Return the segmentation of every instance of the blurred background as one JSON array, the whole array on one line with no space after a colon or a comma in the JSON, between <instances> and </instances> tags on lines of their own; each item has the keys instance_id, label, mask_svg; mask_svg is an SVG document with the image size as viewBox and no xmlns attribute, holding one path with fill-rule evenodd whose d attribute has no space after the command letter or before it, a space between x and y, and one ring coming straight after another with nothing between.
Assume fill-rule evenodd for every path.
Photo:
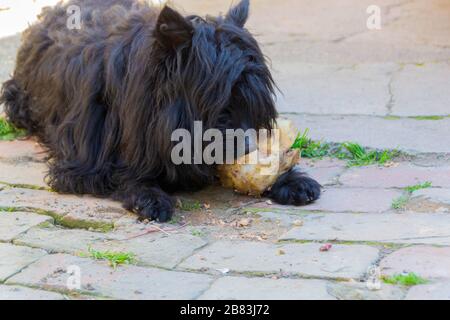
<instances>
[{"instance_id":1,"label":"blurred background","mask_svg":"<svg viewBox=\"0 0 450 320\"><path fill-rule=\"evenodd\" d=\"M450 74L450 0L251 0L251 16L247 26L255 35L271 62L273 74L282 92L278 97L278 105L280 112L298 120L300 126L309 127L314 138L340 141L355 140L369 146L395 148L401 146L409 150L432 152L450 152L450 143L443 144L440 137L450 131ZM18 33L32 21L43 6L58 2L53 0L0 0L0 81L6 80L13 69L15 52L20 41ZM214 14L225 13L232 4L232 0L173 0L170 4L184 13ZM379 6L381 15L381 30L369 30L366 23L370 16L366 10L371 5ZM417 122L434 118L437 122ZM418 130L422 133L413 135Z\"/></svg>"}]
</instances>

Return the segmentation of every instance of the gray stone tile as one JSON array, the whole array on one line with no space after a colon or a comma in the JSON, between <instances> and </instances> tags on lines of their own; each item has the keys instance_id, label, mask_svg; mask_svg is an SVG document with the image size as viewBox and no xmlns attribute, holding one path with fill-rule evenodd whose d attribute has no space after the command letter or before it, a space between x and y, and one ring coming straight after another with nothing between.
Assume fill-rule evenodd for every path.
<instances>
[{"instance_id":1,"label":"gray stone tile","mask_svg":"<svg viewBox=\"0 0 450 320\"><path fill-rule=\"evenodd\" d=\"M48 188L48 186L45 182L45 175L48 170L47 166L43 163L31 162L13 162L15 163L0 162L0 181L10 184L17 185L28 185L45 188Z\"/></svg>"},{"instance_id":2,"label":"gray stone tile","mask_svg":"<svg viewBox=\"0 0 450 320\"><path fill-rule=\"evenodd\" d=\"M199 299L204 300L334 300L334 297L327 293L327 282L322 280L308 280L278 279L256 278L234 277L223 277L214 282L212 286L206 292L201 295Z\"/></svg>"},{"instance_id":3,"label":"gray stone tile","mask_svg":"<svg viewBox=\"0 0 450 320\"><path fill-rule=\"evenodd\" d=\"M450 113L449 107L450 95L447 84L450 77L450 63L439 63L427 62L422 64L413 64L407 65L396 75L392 84L392 92L395 98L395 104L393 108L393 114L403 116L440 115L446 115Z\"/></svg>"},{"instance_id":4,"label":"gray stone tile","mask_svg":"<svg viewBox=\"0 0 450 320\"><path fill-rule=\"evenodd\" d=\"M450 166L430 167L421 167L406 163L401 163L392 167L385 167L375 166L356 168L351 168L341 175L339 181L346 187L384 188L391 188L393 187L402 188L419 184L426 182L431 182L433 187L450 187Z\"/></svg>"},{"instance_id":5,"label":"gray stone tile","mask_svg":"<svg viewBox=\"0 0 450 320\"><path fill-rule=\"evenodd\" d=\"M10 241L34 226L38 225L47 221L51 222L54 220L50 217L33 213L25 212L0 212L0 241L6 242L10 242Z\"/></svg>"},{"instance_id":6,"label":"gray stone tile","mask_svg":"<svg viewBox=\"0 0 450 320\"><path fill-rule=\"evenodd\" d=\"M193 254L193 252L206 244L206 242L200 238L192 235L171 233L170 235L148 235L124 241L111 241L100 243L96 243L91 246L95 249L100 250L131 252L135 254L139 265L148 266L156 266L170 269L173 268L185 258Z\"/></svg>"},{"instance_id":7,"label":"gray stone tile","mask_svg":"<svg viewBox=\"0 0 450 320\"><path fill-rule=\"evenodd\" d=\"M293 120L295 124L298 128L311 128L310 135L312 139L339 143L347 141L354 141L367 147L382 149L399 149L413 154L422 153L450 153L450 144L442 142L442 137L448 136L448 132L450 125L450 118L437 121L421 121L413 119L407 119L389 120L378 117L362 116L318 115L294 115L290 114L285 116Z\"/></svg>"},{"instance_id":8,"label":"gray stone tile","mask_svg":"<svg viewBox=\"0 0 450 320\"><path fill-rule=\"evenodd\" d=\"M134 266L120 266L115 269L111 268L105 263L63 254L55 254L46 256L7 281L8 284L19 284L71 293L80 293L120 299L149 299L153 300L172 299L194 299L207 289L212 282L212 278L206 275L181 272L175 272L152 268L145 268ZM70 290L67 285L70 276L67 272L69 267L78 267L81 273L81 288Z\"/></svg>"},{"instance_id":9,"label":"gray stone tile","mask_svg":"<svg viewBox=\"0 0 450 320\"><path fill-rule=\"evenodd\" d=\"M375 189L353 188L334 188L330 187L324 189L319 200L309 205L299 207L291 206L286 206L274 204L260 203L254 205L251 207L267 210L288 210L292 212L299 211L297 212L313 211L336 212L376 213L379 213L389 211L391 210L392 201L402 195L401 191L389 189Z\"/></svg>"},{"instance_id":10,"label":"gray stone tile","mask_svg":"<svg viewBox=\"0 0 450 320\"><path fill-rule=\"evenodd\" d=\"M289 244L279 245L257 242L219 241L201 250L183 262L179 267L190 270L209 270L228 269L232 272L255 274L264 273L268 274L282 272L298 275L333 278L359 278L366 272L368 267L378 258L378 250L372 247L357 245L336 245L328 252L320 252L321 244Z\"/></svg>"},{"instance_id":11,"label":"gray stone tile","mask_svg":"<svg viewBox=\"0 0 450 320\"><path fill-rule=\"evenodd\" d=\"M380 214L359 214L337 213L331 213L329 214L321 214L311 215L304 219L304 224L300 227L295 227L282 236L280 240L314 240L325 241L329 240L346 241L369 241L391 243L399 243L412 244L416 243L450 245L450 215L444 214L420 214L410 213L398 214L394 213Z\"/></svg>"},{"instance_id":12,"label":"gray stone tile","mask_svg":"<svg viewBox=\"0 0 450 320\"><path fill-rule=\"evenodd\" d=\"M328 293L339 300L402 300L405 296L405 292L401 289L392 285L388 285L383 283L382 282L380 290L371 290L367 288L366 284L362 283L353 283L337 282L333 283L328 283Z\"/></svg>"},{"instance_id":13,"label":"gray stone tile","mask_svg":"<svg viewBox=\"0 0 450 320\"><path fill-rule=\"evenodd\" d=\"M34 262L45 255L46 255L46 251L8 244L0 243L0 282L4 281L8 278L17 273L30 264Z\"/></svg>"},{"instance_id":14,"label":"gray stone tile","mask_svg":"<svg viewBox=\"0 0 450 320\"><path fill-rule=\"evenodd\" d=\"M64 296L58 293L41 290L33 289L25 287L15 286L0 285L0 300L64 300Z\"/></svg>"},{"instance_id":15,"label":"gray stone tile","mask_svg":"<svg viewBox=\"0 0 450 320\"><path fill-rule=\"evenodd\" d=\"M450 281L445 281L439 282L433 284L421 285L412 287L409 291L405 299L408 300L450 300Z\"/></svg>"},{"instance_id":16,"label":"gray stone tile","mask_svg":"<svg viewBox=\"0 0 450 320\"><path fill-rule=\"evenodd\" d=\"M107 227L112 228L114 222L127 213L122 207L120 203L106 199L95 198L90 196L81 196L61 194L42 190L37 190L17 188L6 188L0 191L0 207L32 208L46 211L57 219L61 223L70 227L87 228L92 227L101 229Z\"/></svg>"},{"instance_id":17,"label":"gray stone tile","mask_svg":"<svg viewBox=\"0 0 450 320\"><path fill-rule=\"evenodd\" d=\"M87 252L88 249L93 243L105 241L109 239L114 239L114 237L107 234L75 229L64 229L56 227L51 228L34 228L23 234L13 241L15 244L44 249L49 252L56 253L64 253L77 254L83 252Z\"/></svg>"},{"instance_id":18,"label":"gray stone tile","mask_svg":"<svg viewBox=\"0 0 450 320\"><path fill-rule=\"evenodd\" d=\"M413 246L398 250L385 257L380 263L381 270L384 275L389 275L400 274L404 272L408 273L412 272L426 279L437 278L445 278L450 279L450 247L418 246Z\"/></svg>"}]
</instances>

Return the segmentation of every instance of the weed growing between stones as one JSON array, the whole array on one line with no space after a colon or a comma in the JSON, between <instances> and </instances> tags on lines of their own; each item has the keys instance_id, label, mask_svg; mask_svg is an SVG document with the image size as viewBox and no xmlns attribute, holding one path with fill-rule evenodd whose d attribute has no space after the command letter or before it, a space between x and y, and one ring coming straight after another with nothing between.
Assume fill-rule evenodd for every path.
<instances>
[{"instance_id":1,"label":"weed growing between stones","mask_svg":"<svg viewBox=\"0 0 450 320\"><path fill-rule=\"evenodd\" d=\"M108 261L111 267L115 269L120 265L125 264L132 264L136 263L136 258L134 253L128 252L121 252L103 251L99 251L89 247L88 250L88 254L81 254L82 257L89 257L95 260L101 260Z\"/></svg>"},{"instance_id":2,"label":"weed growing between stones","mask_svg":"<svg viewBox=\"0 0 450 320\"><path fill-rule=\"evenodd\" d=\"M202 209L202 205L200 202L196 201L192 201L180 200L177 205L178 208L183 211L194 211Z\"/></svg>"},{"instance_id":3,"label":"weed growing between stones","mask_svg":"<svg viewBox=\"0 0 450 320\"><path fill-rule=\"evenodd\" d=\"M420 190L425 189L432 187L432 183L428 181L426 182L410 186L406 186L403 190L407 193L393 200L391 207L396 210L401 210L405 208L410 199L413 192Z\"/></svg>"},{"instance_id":4,"label":"weed growing between stones","mask_svg":"<svg viewBox=\"0 0 450 320\"><path fill-rule=\"evenodd\" d=\"M4 118L0 118L0 140L4 140L9 141L26 136L26 132L25 130L21 130L16 128L5 119Z\"/></svg>"},{"instance_id":5,"label":"weed growing between stones","mask_svg":"<svg viewBox=\"0 0 450 320\"><path fill-rule=\"evenodd\" d=\"M320 159L326 156L343 160L347 160L347 167L361 166L365 166L374 164L383 165L389 162L395 157L399 155L399 152L395 150L373 150L369 151L365 148L358 144L353 142L345 142L334 146L330 144L319 141L314 141L308 137L309 129L306 129L302 134L300 132L291 148L300 150L302 158L316 158Z\"/></svg>"},{"instance_id":6,"label":"weed growing between stones","mask_svg":"<svg viewBox=\"0 0 450 320\"><path fill-rule=\"evenodd\" d=\"M411 186L404 188L404 190L411 194L416 191L424 189L431 188L432 187L432 183L428 181L423 183Z\"/></svg>"},{"instance_id":7,"label":"weed growing between stones","mask_svg":"<svg viewBox=\"0 0 450 320\"><path fill-rule=\"evenodd\" d=\"M394 199L391 205L392 208L396 210L401 210L405 208L410 198L409 195L403 195L399 197L395 199Z\"/></svg>"},{"instance_id":8,"label":"weed growing between stones","mask_svg":"<svg viewBox=\"0 0 450 320\"><path fill-rule=\"evenodd\" d=\"M191 233L192 236L201 237L203 237L205 235L202 231L198 230L192 230Z\"/></svg>"},{"instance_id":9,"label":"weed growing between stones","mask_svg":"<svg viewBox=\"0 0 450 320\"><path fill-rule=\"evenodd\" d=\"M395 285L412 286L429 283L426 279L425 279L416 274L411 272L412 273L404 274L398 274L391 276L383 276L382 279L384 283L389 284Z\"/></svg>"}]
</instances>

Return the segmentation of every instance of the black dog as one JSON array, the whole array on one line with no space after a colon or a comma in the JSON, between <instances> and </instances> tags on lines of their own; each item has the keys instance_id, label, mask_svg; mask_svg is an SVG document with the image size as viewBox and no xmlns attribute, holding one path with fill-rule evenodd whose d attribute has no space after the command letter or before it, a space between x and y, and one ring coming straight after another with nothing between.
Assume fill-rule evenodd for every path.
<instances>
[{"instance_id":1,"label":"black dog","mask_svg":"<svg viewBox=\"0 0 450 320\"><path fill-rule=\"evenodd\" d=\"M30 134L37 136L48 151L49 181L52 188L58 192L107 196L123 202L125 207L144 217L164 222L172 216L174 203L168 193L180 190L196 190L214 182L215 167L206 165L174 165L171 159L172 142L171 133L181 127L191 132L195 120L203 121L204 129L272 128L277 115L274 103L274 84L263 55L256 41L244 27L249 12L249 1L245 0L230 10L226 16L201 18L197 16L184 17L168 7L159 10L136 0L75 0L68 3L45 9L38 22L25 31L13 78L4 84L1 98L8 118L17 127L27 129ZM304 205L317 199L320 194L320 184L292 169L280 178L266 195L283 204ZM69 5L78 5L81 9L82 29L70 31L67 26L67 9Z\"/></svg>"}]
</instances>

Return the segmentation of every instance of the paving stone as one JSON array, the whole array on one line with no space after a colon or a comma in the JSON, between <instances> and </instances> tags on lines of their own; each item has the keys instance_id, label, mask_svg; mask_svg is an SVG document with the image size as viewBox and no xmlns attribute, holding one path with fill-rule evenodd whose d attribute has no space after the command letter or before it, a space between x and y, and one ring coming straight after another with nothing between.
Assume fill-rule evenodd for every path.
<instances>
[{"instance_id":1,"label":"paving stone","mask_svg":"<svg viewBox=\"0 0 450 320\"><path fill-rule=\"evenodd\" d=\"M56 227L51 227L49 228L33 228L16 239L14 240L14 244L27 246L37 248L41 248L49 252L56 253L65 253L76 254L88 252L88 247L97 242L101 242L114 238L113 236L108 234L76 229L64 229Z\"/></svg>"},{"instance_id":2,"label":"paving stone","mask_svg":"<svg viewBox=\"0 0 450 320\"><path fill-rule=\"evenodd\" d=\"M194 251L207 244L205 241L198 237L187 234L178 234L172 233L169 235L148 235L124 241L110 241L103 243L96 243L91 246L95 249L105 251L114 251L131 252L135 254L139 265L148 266L156 266L170 269L173 268L184 259L193 254Z\"/></svg>"},{"instance_id":3,"label":"paving stone","mask_svg":"<svg viewBox=\"0 0 450 320\"><path fill-rule=\"evenodd\" d=\"M261 211L256 213L252 213L253 216L264 221L271 221L285 227L290 227L296 222L300 221L302 219L297 215L293 214L289 214L285 212L275 212L265 211Z\"/></svg>"},{"instance_id":4,"label":"paving stone","mask_svg":"<svg viewBox=\"0 0 450 320\"><path fill-rule=\"evenodd\" d=\"M329 283L327 289L328 293L339 300L401 300L405 297L405 292L401 289L392 285L382 284L380 290L369 290L365 284L361 283L346 283L341 282L337 283Z\"/></svg>"},{"instance_id":5,"label":"paving stone","mask_svg":"<svg viewBox=\"0 0 450 320\"><path fill-rule=\"evenodd\" d=\"M397 190L383 189L344 188L327 188L324 189L320 199L313 203L306 206L299 207L291 206L285 206L274 204L268 204L263 202L252 205L252 207L267 210L286 210L303 212L306 211L344 212L365 212L376 213L388 211L391 209L392 201L402 195L402 192Z\"/></svg>"},{"instance_id":6,"label":"paving stone","mask_svg":"<svg viewBox=\"0 0 450 320\"><path fill-rule=\"evenodd\" d=\"M327 293L327 282L322 280L310 280L276 279L256 278L234 277L223 277L214 282L212 286L205 293L201 295L199 299L204 300L335 300L331 295Z\"/></svg>"},{"instance_id":7,"label":"paving stone","mask_svg":"<svg viewBox=\"0 0 450 320\"><path fill-rule=\"evenodd\" d=\"M404 272L413 272L427 279L434 278L446 278L450 279L450 247L417 246L412 246L398 250L384 258L380 263L381 270L383 274L388 275L400 274Z\"/></svg>"},{"instance_id":8,"label":"paving stone","mask_svg":"<svg viewBox=\"0 0 450 320\"><path fill-rule=\"evenodd\" d=\"M330 252L320 252L321 244L288 244L280 245L258 242L245 242L219 241L201 250L191 257L185 260L179 267L192 270L216 270L226 268L233 272L254 274L255 273L272 273L285 272L300 275L333 278L359 278L366 272L368 267L378 258L378 250L368 246L352 246L336 245Z\"/></svg>"},{"instance_id":9,"label":"paving stone","mask_svg":"<svg viewBox=\"0 0 450 320\"><path fill-rule=\"evenodd\" d=\"M422 285L412 287L409 291L405 299L406 300L450 300L450 281L443 281L445 282L440 282L432 284Z\"/></svg>"},{"instance_id":10,"label":"paving stone","mask_svg":"<svg viewBox=\"0 0 450 320\"><path fill-rule=\"evenodd\" d=\"M433 187L450 187L450 166L432 167L422 167L416 166L406 163L400 163L396 166L392 167L385 167L373 166L357 168L351 168L341 175L339 180L344 186L351 187L382 188L390 188L394 187L401 188L418 184L423 183L428 181L432 183Z\"/></svg>"},{"instance_id":11,"label":"paving stone","mask_svg":"<svg viewBox=\"0 0 450 320\"><path fill-rule=\"evenodd\" d=\"M40 162L44 161L45 155L44 151L32 138L27 140L1 141L0 142L0 160L7 162L18 162L29 161Z\"/></svg>"},{"instance_id":12,"label":"paving stone","mask_svg":"<svg viewBox=\"0 0 450 320\"><path fill-rule=\"evenodd\" d=\"M64 296L58 293L46 291L17 286L0 285L0 300L64 300Z\"/></svg>"},{"instance_id":13,"label":"paving stone","mask_svg":"<svg viewBox=\"0 0 450 320\"><path fill-rule=\"evenodd\" d=\"M434 188L430 189L424 189L416 191L413 194L413 198L419 198L421 197L433 202L437 203L441 203L445 205L450 205L450 189L443 189Z\"/></svg>"},{"instance_id":14,"label":"paving stone","mask_svg":"<svg viewBox=\"0 0 450 320\"><path fill-rule=\"evenodd\" d=\"M33 213L25 212L0 212L0 241L6 242L10 241L34 226L35 226L47 221L52 221L54 220L50 217Z\"/></svg>"},{"instance_id":15,"label":"paving stone","mask_svg":"<svg viewBox=\"0 0 450 320\"><path fill-rule=\"evenodd\" d=\"M60 194L41 190L36 190L16 188L6 188L0 191L0 207L28 208L32 208L46 211L53 215L57 221L69 227L109 229L112 228L114 221L118 219L128 212L122 208L121 203L105 199L96 198L89 196L80 196Z\"/></svg>"},{"instance_id":16,"label":"paving stone","mask_svg":"<svg viewBox=\"0 0 450 320\"><path fill-rule=\"evenodd\" d=\"M443 142L442 137L447 137L450 124L450 118L437 121L421 121L413 119L403 118L396 120L391 120L378 117L360 116L318 115L300 114L302 115L288 114L282 116L285 116L292 120L298 128L311 128L310 137L314 140L321 140L330 142L341 143L347 141L354 141L364 146L379 149L398 149L412 154L423 153L450 153L450 144Z\"/></svg>"},{"instance_id":17,"label":"paving stone","mask_svg":"<svg viewBox=\"0 0 450 320\"><path fill-rule=\"evenodd\" d=\"M450 78L450 64L446 62L444 63L434 63L428 62L426 63L405 65L401 71L396 75L392 84L392 93L395 98L395 104L393 108L393 114L403 116L440 115L445 115L449 113L450 92L447 85Z\"/></svg>"},{"instance_id":18,"label":"paving stone","mask_svg":"<svg viewBox=\"0 0 450 320\"><path fill-rule=\"evenodd\" d=\"M325 186L337 184L339 175L343 173L345 169L345 168L340 167L336 167L314 168L310 168L306 167L308 168L304 168L303 172L304 172L317 181L323 186Z\"/></svg>"},{"instance_id":19,"label":"paving stone","mask_svg":"<svg viewBox=\"0 0 450 320\"><path fill-rule=\"evenodd\" d=\"M48 170L47 166L43 163L29 162L22 162L10 163L0 162L0 181L6 183L16 185L27 185L45 188L49 186L45 182L45 175Z\"/></svg>"},{"instance_id":20,"label":"paving stone","mask_svg":"<svg viewBox=\"0 0 450 320\"><path fill-rule=\"evenodd\" d=\"M312 240L325 241L329 240L346 241L357 241L380 242L389 243L450 245L450 215L444 214L418 214L412 213L398 214L394 213L380 214L366 214L330 213L328 214L315 214L304 218L303 226L293 228L280 238L283 240Z\"/></svg>"},{"instance_id":21,"label":"paving stone","mask_svg":"<svg viewBox=\"0 0 450 320\"><path fill-rule=\"evenodd\" d=\"M158 269L133 266L120 266L114 270L105 263L63 254L47 255L6 282L10 284L20 284L37 287L43 289L50 289L65 292L69 292L67 285L70 276L67 272L68 268L77 266L81 272L81 288L72 292L121 299L142 299L148 300L171 299L195 299L211 285L212 278L206 275L181 272L175 272Z\"/></svg>"},{"instance_id":22,"label":"paving stone","mask_svg":"<svg viewBox=\"0 0 450 320\"><path fill-rule=\"evenodd\" d=\"M385 106L390 97L387 89L390 78L390 73L399 67L394 63L366 64L355 65L346 67L341 65L305 63L298 61L291 61L293 71L281 74L277 77L283 87L284 95L278 98L278 107L281 112L316 113L321 114L358 114L385 115L387 111ZM298 88L299 83L302 83L302 89ZM293 77L297 80L292 81Z\"/></svg>"},{"instance_id":23,"label":"paving stone","mask_svg":"<svg viewBox=\"0 0 450 320\"><path fill-rule=\"evenodd\" d=\"M16 246L10 244L0 243L0 257L3 257L0 260L0 282L4 282L8 277L10 277L38 259L46 255L46 251L26 247Z\"/></svg>"},{"instance_id":24,"label":"paving stone","mask_svg":"<svg viewBox=\"0 0 450 320\"><path fill-rule=\"evenodd\" d=\"M307 158L302 158L299 162L299 164L303 169L304 167L309 168L331 168L335 167L340 168L346 168L346 161L344 161L339 159L333 158L324 157L326 158L319 159L311 158L313 159Z\"/></svg>"}]
</instances>

